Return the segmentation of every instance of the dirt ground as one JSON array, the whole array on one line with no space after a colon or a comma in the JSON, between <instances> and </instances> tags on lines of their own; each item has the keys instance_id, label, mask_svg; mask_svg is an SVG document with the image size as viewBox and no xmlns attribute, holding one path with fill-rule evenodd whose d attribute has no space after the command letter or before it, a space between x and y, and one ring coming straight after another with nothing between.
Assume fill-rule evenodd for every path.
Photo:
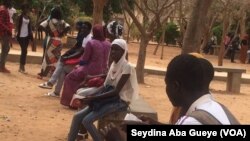
<instances>
[{"instance_id":1,"label":"dirt ground","mask_svg":"<svg viewBox=\"0 0 250 141\"><path fill-rule=\"evenodd\" d=\"M18 72L18 63L13 63L7 62L7 68L11 69L11 74L6 74L0 73L0 141L31 141L29 140L37 141L65 141L67 136L72 117L75 111L71 110L59 104L59 98L49 97L43 95L50 90L48 90L39 88L38 85L46 80L36 79L36 75L40 69L40 65L34 64L27 64L26 69L28 72L27 76ZM250 124L250 87L249 89L250 84L241 84L241 94L229 94L225 92L226 84L224 81L213 81L211 85L211 90L215 99L226 105L239 120L243 124ZM145 84L140 84L140 95L157 111L160 122L168 122L171 109L171 105L165 93L164 76L159 76L145 74ZM153 55L155 45L149 45L147 48L147 54L146 65L154 66L164 68L166 67L171 58L180 53L180 49L176 47L164 47L164 56L162 60L160 58L161 47L156 55ZM138 44L134 43L129 43L129 61L135 64L137 59L138 49ZM239 67L247 69L247 73L250 73L250 64L239 64L238 59L237 62L232 64L227 60L225 60L223 65L228 66ZM217 56L205 55L213 64L217 65ZM19 49L16 44L13 49Z\"/></svg>"}]
</instances>

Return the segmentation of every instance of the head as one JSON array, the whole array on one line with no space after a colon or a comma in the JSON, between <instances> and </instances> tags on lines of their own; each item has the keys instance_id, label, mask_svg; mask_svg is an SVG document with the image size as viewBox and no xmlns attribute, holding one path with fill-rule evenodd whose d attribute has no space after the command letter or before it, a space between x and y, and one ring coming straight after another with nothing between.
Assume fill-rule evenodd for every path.
<instances>
[{"instance_id":1,"label":"head","mask_svg":"<svg viewBox=\"0 0 250 141\"><path fill-rule=\"evenodd\" d=\"M167 68L167 72L165 78L166 88L166 92L173 106L176 106L189 108L190 104L191 104L196 100L202 96L208 93L209 93L209 85L214 75L214 70L212 64L208 61L206 59L197 57L191 54L182 54L173 58L169 64Z\"/></svg>"},{"instance_id":2,"label":"head","mask_svg":"<svg viewBox=\"0 0 250 141\"><path fill-rule=\"evenodd\" d=\"M3 0L3 5L8 8L11 8L12 6L12 0Z\"/></svg>"},{"instance_id":3,"label":"head","mask_svg":"<svg viewBox=\"0 0 250 141\"><path fill-rule=\"evenodd\" d=\"M100 41L104 41L105 39L104 35L103 26L99 24L95 24L97 25L94 25L92 32L93 30L93 39L100 40Z\"/></svg>"},{"instance_id":4,"label":"head","mask_svg":"<svg viewBox=\"0 0 250 141\"><path fill-rule=\"evenodd\" d=\"M76 28L78 31L79 32L83 32L81 33L85 35L83 36L86 36L90 33L92 28L92 24L91 23L86 21L85 22L81 21L77 21L79 22L76 22Z\"/></svg>"},{"instance_id":5,"label":"head","mask_svg":"<svg viewBox=\"0 0 250 141\"><path fill-rule=\"evenodd\" d=\"M60 7L55 7L51 9L50 19L51 17L51 19L56 18L54 19L61 20L62 18L62 12Z\"/></svg>"},{"instance_id":6,"label":"head","mask_svg":"<svg viewBox=\"0 0 250 141\"><path fill-rule=\"evenodd\" d=\"M110 21L112 22L108 23L106 28L107 30L107 37L111 39L112 40L120 38L121 34L122 36L123 31L123 27L119 22L115 21Z\"/></svg>"},{"instance_id":7,"label":"head","mask_svg":"<svg viewBox=\"0 0 250 141\"><path fill-rule=\"evenodd\" d=\"M112 58L112 60L116 63L120 61L118 60L125 59L127 51L127 44L125 40L123 39L116 39L112 42L111 47L111 51L110 55Z\"/></svg>"},{"instance_id":8,"label":"head","mask_svg":"<svg viewBox=\"0 0 250 141\"><path fill-rule=\"evenodd\" d=\"M29 6L26 2L25 4L22 4L21 9L24 14L27 14L29 10Z\"/></svg>"}]
</instances>

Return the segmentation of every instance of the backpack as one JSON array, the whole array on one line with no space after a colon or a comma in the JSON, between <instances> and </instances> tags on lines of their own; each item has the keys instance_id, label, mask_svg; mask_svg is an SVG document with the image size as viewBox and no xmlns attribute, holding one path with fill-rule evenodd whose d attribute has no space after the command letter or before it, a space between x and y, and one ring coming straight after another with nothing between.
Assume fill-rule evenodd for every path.
<instances>
[{"instance_id":1,"label":"backpack","mask_svg":"<svg viewBox=\"0 0 250 141\"><path fill-rule=\"evenodd\" d=\"M204 125L222 125L222 123L213 116L213 115L206 111L201 109L198 109L196 110L187 116L195 118L197 120ZM225 112L228 118L231 125L237 125L241 124L239 122L228 109L224 105L219 103Z\"/></svg>"}]
</instances>

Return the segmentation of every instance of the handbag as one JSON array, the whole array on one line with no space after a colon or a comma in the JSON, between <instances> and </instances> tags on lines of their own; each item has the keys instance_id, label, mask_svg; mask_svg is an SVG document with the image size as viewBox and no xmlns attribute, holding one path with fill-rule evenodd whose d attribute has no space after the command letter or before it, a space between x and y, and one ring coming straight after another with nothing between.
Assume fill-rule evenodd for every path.
<instances>
[{"instance_id":1,"label":"handbag","mask_svg":"<svg viewBox=\"0 0 250 141\"><path fill-rule=\"evenodd\" d=\"M102 107L108 104L113 103L114 103L120 100L120 96L117 94L115 95L114 96L105 98L99 99L94 100L89 103L90 108L94 111L96 111ZM108 85L104 87L103 91L102 91L96 95L101 94L102 94L110 91L114 89L114 87L110 85Z\"/></svg>"},{"instance_id":2,"label":"handbag","mask_svg":"<svg viewBox=\"0 0 250 141\"><path fill-rule=\"evenodd\" d=\"M77 57L79 58L71 58L64 61L64 64L69 65L74 65L79 64L80 60L81 57Z\"/></svg>"}]
</instances>

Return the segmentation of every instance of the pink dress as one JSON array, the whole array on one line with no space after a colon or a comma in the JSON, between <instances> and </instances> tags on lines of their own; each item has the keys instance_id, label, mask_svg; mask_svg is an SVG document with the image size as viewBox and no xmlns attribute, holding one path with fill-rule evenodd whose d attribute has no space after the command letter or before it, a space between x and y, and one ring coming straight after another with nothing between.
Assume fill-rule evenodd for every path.
<instances>
[{"instance_id":1,"label":"pink dress","mask_svg":"<svg viewBox=\"0 0 250 141\"><path fill-rule=\"evenodd\" d=\"M72 98L74 94L77 90L79 86L79 85L84 79L87 75L96 75L104 73L106 73L108 69L108 62L109 54L111 47L111 46L110 42L106 41L101 41L94 39L93 39L87 43L84 53L81 59L85 64L71 71L66 77L64 81L64 87L62 93L60 102L62 105L69 106Z\"/></svg>"}]
</instances>

